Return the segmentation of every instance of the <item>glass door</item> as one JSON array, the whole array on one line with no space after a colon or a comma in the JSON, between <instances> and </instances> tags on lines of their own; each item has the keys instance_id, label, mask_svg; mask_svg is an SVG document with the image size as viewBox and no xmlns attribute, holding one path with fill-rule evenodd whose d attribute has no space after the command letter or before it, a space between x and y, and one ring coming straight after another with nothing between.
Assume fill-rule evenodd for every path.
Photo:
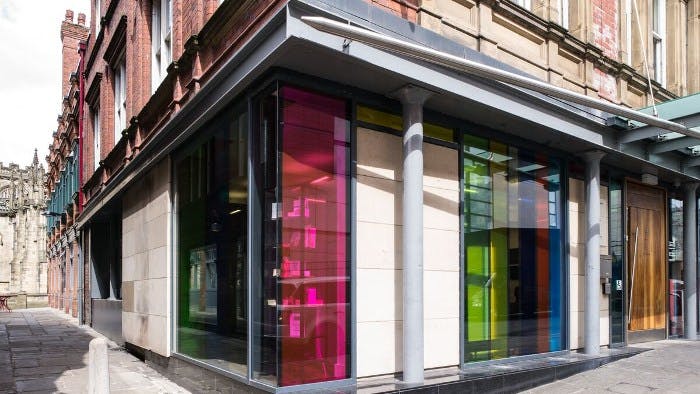
<instances>
[{"instance_id":1,"label":"glass door","mask_svg":"<svg viewBox=\"0 0 700 394\"><path fill-rule=\"evenodd\" d=\"M671 198L669 202L670 211L669 214L669 231L670 239L668 243L668 266L669 274L668 297L668 333L669 337L680 337L684 335L684 300L683 261L683 200Z\"/></svg>"},{"instance_id":2,"label":"glass door","mask_svg":"<svg viewBox=\"0 0 700 394\"><path fill-rule=\"evenodd\" d=\"M259 131L256 142L260 149L256 158L258 172L257 176L262 218L261 238L261 265L252 269L254 286L253 301L253 336L252 341L253 379L273 386L277 386L278 332L278 287L277 278L280 272L278 242L280 230L279 223L277 156L277 95L273 92L262 97L256 104L257 125L255 129Z\"/></svg>"},{"instance_id":3,"label":"glass door","mask_svg":"<svg viewBox=\"0 0 700 394\"><path fill-rule=\"evenodd\" d=\"M623 192L623 185L620 179L611 177L609 183L609 252L612 257L612 266L611 291L609 300L610 316L610 340L611 346L616 347L624 346L626 340L625 335L627 322L625 296L625 285L624 281L625 275L625 248Z\"/></svg>"}]
</instances>

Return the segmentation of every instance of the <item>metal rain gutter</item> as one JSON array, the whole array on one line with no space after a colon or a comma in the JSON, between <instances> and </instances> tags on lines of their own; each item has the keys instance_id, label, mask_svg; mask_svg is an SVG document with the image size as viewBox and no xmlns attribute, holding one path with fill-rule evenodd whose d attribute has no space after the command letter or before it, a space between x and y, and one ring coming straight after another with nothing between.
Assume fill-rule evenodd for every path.
<instances>
[{"instance_id":1,"label":"metal rain gutter","mask_svg":"<svg viewBox=\"0 0 700 394\"><path fill-rule=\"evenodd\" d=\"M425 46L398 39L363 28L332 20L324 17L302 16L302 21L321 31L364 43L377 48L419 59L464 73L498 81L541 93L546 95L604 111L669 131L700 139L700 132L691 129L681 124L645 114L641 112L561 88L539 80L519 75L433 49Z\"/></svg>"}]
</instances>

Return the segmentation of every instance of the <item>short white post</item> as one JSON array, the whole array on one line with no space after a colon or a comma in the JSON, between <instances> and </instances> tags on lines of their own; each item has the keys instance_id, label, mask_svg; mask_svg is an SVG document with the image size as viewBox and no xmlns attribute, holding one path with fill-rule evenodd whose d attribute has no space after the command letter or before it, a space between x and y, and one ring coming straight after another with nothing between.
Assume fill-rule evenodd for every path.
<instances>
[{"instance_id":1,"label":"short white post","mask_svg":"<svg viewBox=\"0 0 700 394\"><path fill-rule=\"evenodd\" d=\"M100 394L109 393L109 388L110 384L109 379L109 362L108 364L107 341L103 338L95 338L89 342L89 367L88 394Z\"/></svg>"}]
</instances>

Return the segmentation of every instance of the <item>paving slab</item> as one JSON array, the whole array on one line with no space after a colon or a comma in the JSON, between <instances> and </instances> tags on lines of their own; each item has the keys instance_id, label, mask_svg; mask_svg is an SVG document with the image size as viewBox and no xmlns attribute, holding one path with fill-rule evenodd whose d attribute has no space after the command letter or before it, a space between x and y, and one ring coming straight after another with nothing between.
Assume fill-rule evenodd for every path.
<instances>
[{"instance_id":1,"label":"paving slab","mask_svg":"<svg viewBox=\"0 0 700 394\"><path fill-rule=\"evenodd\" d=\"M89 370L87 366L89 343L92 339L103 336L89 328L78 326L75 319L59 311L48 308L0 312L0 393L30 393L35 392L86 393ZM156 393L189 393L110 341L110 347L108 351L111 392Z\"/></svg>"},{"instance_id":2,"label":"paving slab","mask_svg":"<svg viewBox=\"0 0 700 394\"><path fill-rule=\"evenodd\" d=\"M638 394L651 392L664 393L700 393L700 341L691 341L680 339L673 339L633 345L637 347L651 349L649 351L612 363L545 385L526 391L526 393L537 394L605 393Z\"/></svg>"}]
</instances>

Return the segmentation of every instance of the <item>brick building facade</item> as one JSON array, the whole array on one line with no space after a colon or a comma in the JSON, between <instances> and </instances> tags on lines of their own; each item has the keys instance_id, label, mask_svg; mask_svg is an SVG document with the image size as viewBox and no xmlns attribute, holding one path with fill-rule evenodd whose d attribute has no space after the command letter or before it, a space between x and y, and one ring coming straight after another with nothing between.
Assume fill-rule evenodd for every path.
<instances>
[{"instance_id":1,"label":"brick building facade","mask_svg":"<svg viewBox=\"0 0 700 394\"><path fill-rule=\"evenodd\" d=\"M467 365L472 362L619 344L619 301L602 293L594 307L581 308L584 299L583 214L593 209L583 197L583 167L596 166L595 155L579 159L581 151L607 151L599 226L616 221L615 182L648 173L659 177L671 196L679 194L670 185L700 180L686 149L643 154L653 137L645 126L600 110L611 102L638 109L657 101L700 91L697 75L699 0L646 2L639 10L639 26L628 1L467 1L376 1L92 0L91 19L84 60L84 111L80 154L81 190L85 199L57 229L75 227L81 241L79 287L86 289L76 305L85 322L122 343L193 389L226 390L243 382L266 390L323 388L351 384L366 376L407 372L407 362L421 358L420 369ZM375 30L394 39L416 43L510 73L530 77L597 99L595 106L577 105L444 66L428 57L415 58L318 31L300 17L318 15ZM422 125L425 112L425 150L421 127L419 173L425 197L413 210L401 210L408 195L400 136L410 132L401 119ZM426 314L409 314L402 291L412 256L424 256L417 266L426 297L415 304ZM638 126L646 137L622 141L619 134ZM613 234L604 234L600 254L613 254ZM594 309L601 313L593 328L582 317ZM413 242L402 242L408 228L423 231Z\"/></svg>"},{"instance_id":2,"label":"brick building facade","mask_svg":"<svg viewBox=\"0 0 700 394\"><path fill-rule=\"evenodd\" d=\"M84 14L79 14L75 22L73 11L68 10L61 24L60 35L62 46L62 83L61 87L62 99L61 112L57 119L57 128L53 135L53 140L49 147L49 154L47 158L48 169L45 186L48 194L47 215L48 219L46 240L49 266L48 285L49 305L78 318L78 298L82 288L78 279L81 264L80 237L79 233L75 228L75 220L80 212L79 183L79 169L80 155L79 142L81 118L81 78L80 74L81 46L85 44L89 34Z\"/></svg>"}]
</instances>

